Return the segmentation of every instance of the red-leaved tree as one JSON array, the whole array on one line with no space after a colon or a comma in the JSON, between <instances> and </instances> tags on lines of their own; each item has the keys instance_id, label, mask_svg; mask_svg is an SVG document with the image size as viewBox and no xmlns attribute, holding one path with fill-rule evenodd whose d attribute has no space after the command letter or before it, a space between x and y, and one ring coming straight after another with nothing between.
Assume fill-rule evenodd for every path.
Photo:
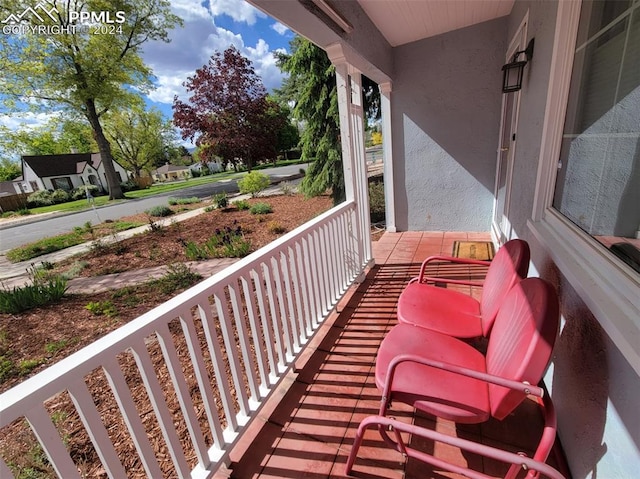
<instances>
[{"instance_id":1,"label":"red-leaved tree","mask_svg":"<svg viewBox=\"0 0 640 479\"><path fill-rule=\"evenodd\" d=\"M202 159L207 162L219 156L227 164L237 165L242 162L249 169L259 161L275 158L278 132L282 126L274 123L273 109L279 106L268 99L266 91L261 79L255 72L250 61L233 46L222 52L214 53L207 64L197 70L184 84L190 96L187 103L175 97L173 105L173 122L181 131L183 139L191 139L199 147Z\"/></svg>"}]
</instances>

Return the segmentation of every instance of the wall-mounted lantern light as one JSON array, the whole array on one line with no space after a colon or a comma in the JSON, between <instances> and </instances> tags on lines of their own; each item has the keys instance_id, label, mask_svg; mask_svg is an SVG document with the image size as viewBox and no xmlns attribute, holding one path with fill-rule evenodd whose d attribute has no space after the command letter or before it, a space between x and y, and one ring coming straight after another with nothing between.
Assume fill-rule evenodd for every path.
<instances>
[{"instance_id":1,"label":"wall-mounted lantern light","mask_svg":"<svg viewBox=\"0 0 640 479\"><path fill-rule=\"evenodd\" d=\"M514 92L521 89L524 69L525 65L532 59L534 47L534 37L529 42L525 50L519 51L515 53L511 62L502 66L503 76L503 83L502 92L505 93ZM525 59L518 60L518 57L524 53Z\"/></svg>"}]
</instances>

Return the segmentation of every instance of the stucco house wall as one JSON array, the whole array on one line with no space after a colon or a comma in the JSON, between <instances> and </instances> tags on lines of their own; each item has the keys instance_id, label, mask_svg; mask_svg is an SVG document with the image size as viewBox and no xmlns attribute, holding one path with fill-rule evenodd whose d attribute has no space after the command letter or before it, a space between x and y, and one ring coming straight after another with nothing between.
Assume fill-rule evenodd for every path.
<instances>
[{"instance_id":1,"label":"stucco house wall","mask_svg":"<svg viewBox=\"0 0 640 479\"><path fill-rule=\"evenodd\" d=\"M508 21L508 41L515 33L528 10L528 38L535 37L535 54L529 65L521 95L518 139L512 187L513 193L509 216L515 235L528 241L532 249L532 262L531 275L539 275L555 283L561 297L562 313L562 327L551 368L545 381L551 389L559 420L559 433L574 479L597 478L618 479L636 477L640 468L640 416L637 411L640 394L640 378L570 284L527 226L533 210L540 146L543 141L543 124L547 91L549 83L556 19L555 1L516 2Z\"/></svg>"},{"instance_id":2,"label":"stucco house wall","mask_svg":"<svg viewBox=\"0 0 640 479\"><path fill-rule=\"evenodd\" d=\"M501 108L501 72L506 46L506 18L501 18L394 48L394 74L392 95L394 183L397 228L401 231L410 230L488 231L490 226L495 176L496 150L499 132Z\"/></svg>"}]
</instances>

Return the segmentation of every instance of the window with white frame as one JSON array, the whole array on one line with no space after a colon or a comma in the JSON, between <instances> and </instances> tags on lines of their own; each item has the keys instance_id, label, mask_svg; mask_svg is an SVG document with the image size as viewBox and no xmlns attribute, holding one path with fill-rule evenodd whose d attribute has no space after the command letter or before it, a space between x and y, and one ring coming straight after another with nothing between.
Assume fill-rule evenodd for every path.
<instances>
[{"instance_id":1,"label":"window with white frame","mask_svg":"<svg viewBox=\"0 0 640 479\"><path fill-rule=\"evenodd\" d=\"M640 123L638 73L638 26L640 10L640 0L597 2L586 0L582 2L558 2L554 42L533 211L528 226L564 278L577 294L636 372L640 375L640 275L629 262L606 245L605 240L620 241L632 247L637 244L637 238L620 236L618 220L610 227L616 235L608 239L593 228L599 215L629 218L620 211L638 211L638 201L633 202L633 191L639 189L638 172L640 165L638 131ZM593 205L580 211L576 201L569 201L570 195L581 195L580 189L593 188L595 195L583 195L584 202ZM623 46L614 62L616 44ZM614 67L616 72L615 88L611 86ZM609 208L608 213L596 209L606 204ZM580 142L594 140L587 149ZM599 61L609 61L606 69L599 65ZM599 53L609 48L606 60ZM580 173L588 167L592 168L588 174ZM635 47L635 55L625 55ZM608 120L609 129L602 128ZM608 198L617 198L618 204Z\"/></svg>"},{"instance_id":2,"label":"window with white frame","mask_svg":"<svg viewBox=\"0 0 640 479\"><path fill-rule=\"evenodd\" d=\"M636 271L640 273L640 0L610 0L606 1L583 1L581 10L567 107L552 206L584 231L606 246Z\"/></svg>"}]
</instances>

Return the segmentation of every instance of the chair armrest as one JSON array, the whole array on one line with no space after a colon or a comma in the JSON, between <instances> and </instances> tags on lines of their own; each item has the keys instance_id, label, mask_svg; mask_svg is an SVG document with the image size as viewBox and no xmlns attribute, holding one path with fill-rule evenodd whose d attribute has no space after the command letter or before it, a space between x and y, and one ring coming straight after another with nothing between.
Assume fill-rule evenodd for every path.
<instances>
[{"instance_id":1,"label":"chair armrest","mask_svg":"<svg viewBox=\"0 0 640 479\"><path fill-rule=\"evenodd\" d=\"M557 470L541 461L535 460L525 456L461 438L412 424L408 424L385 416L370 416L361 421L356 438L362 438L365 430L370 427L376 427L385 431L392 429L398 431L408 433L414 436L421 437L431 441L444 443L489 458L524 469L537 472L550 479L566 479L563 475ZM465 468L464 474L473 478L485 478L490 476ZM426 462L433 463L426 457L435 457L431 454L419 453L410 455ZM356 454L351 454L346 473L350 473L353 462L352 457ZM353 447L357 449L360 445L361 439ZM445 464L441 463L441 467L447 468Z\"/></svg>"},{"instance_id":2,"label":"chair armrest","mask_svg":"<svg viewBox=\"0 0 640 479\"><path fill-rule=\"evenodd\" d=\"M456 264L469 265L488 266L492 263L490 261L486 261L438 255L434 255L425 259L422 263L419 275L416 279L419 282L433 281L477 286L482 286L482 282L458 280L436 277L431 277L425 276L426 267L431 263L435 261L439 261ZM413 279L409 282L415 282Z\"/></svg>"},{"instance_id":3,"label":"chair armrest","mask_svg":"<svg viewBox=\"0 0 640 479\"><path fill-rule=\"evenodd\" d=\"M544 391L541 387L532 385L525 382L521 382L490 374L462 367L452 364L423 357L416 355L406 354L402 354L395 357L390 363L388 367L384 391L383 392L383 401L388 401L391 387L396 368L403 362L411 362L421 364L483 381L504 387L530 395L542 398L544 395Z\"/></svg>"}]
</instances>

